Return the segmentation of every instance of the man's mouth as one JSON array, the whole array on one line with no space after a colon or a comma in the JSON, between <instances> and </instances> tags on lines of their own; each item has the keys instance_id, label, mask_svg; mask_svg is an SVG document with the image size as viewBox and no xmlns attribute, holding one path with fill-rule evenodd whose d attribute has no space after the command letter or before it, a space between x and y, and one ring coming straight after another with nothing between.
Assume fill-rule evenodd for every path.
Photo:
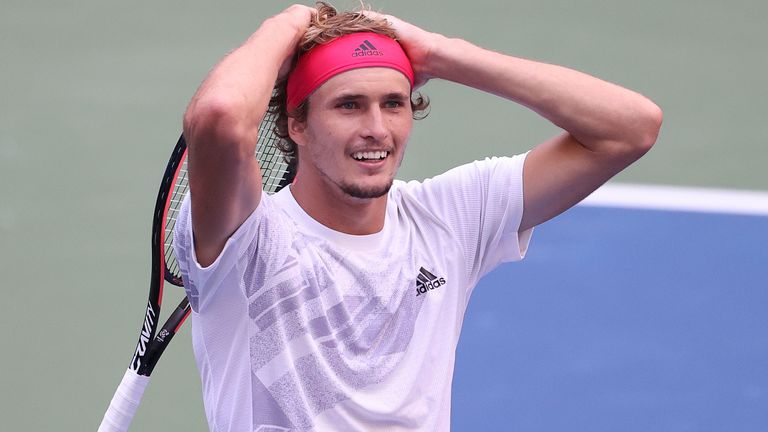
<instances>
[{"instance_id":1,"label":"man's mouth","mask_svg":"<svg viewBox=\"0 0 768 432\"><path fill-rule=\"evenodd\" d=\"M351 155L355 160L362 161L376 161L385 159L389 153L388 151L363 151L359 152L356 152Z\"/></svg>"}]
</instances>

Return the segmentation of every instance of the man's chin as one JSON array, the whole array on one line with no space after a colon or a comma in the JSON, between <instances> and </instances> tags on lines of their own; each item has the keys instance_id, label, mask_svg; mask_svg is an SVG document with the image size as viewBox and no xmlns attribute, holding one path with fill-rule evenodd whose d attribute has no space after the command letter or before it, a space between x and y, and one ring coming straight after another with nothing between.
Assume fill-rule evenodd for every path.
<instances>
[{"instance_id":1,"label":"man's chin","mask_svg":"<svg viewBox=\"0 0 768 432\"><path fill-rule=\"evenodd\" d=\"M389 183L376 185L365 185L353 184L355 185L346 184L341 186L342 191L349 196L360 199L370 199L382 197L388 193L392 185L392 181L387 182Z\"/></svg>"}]
</instances>

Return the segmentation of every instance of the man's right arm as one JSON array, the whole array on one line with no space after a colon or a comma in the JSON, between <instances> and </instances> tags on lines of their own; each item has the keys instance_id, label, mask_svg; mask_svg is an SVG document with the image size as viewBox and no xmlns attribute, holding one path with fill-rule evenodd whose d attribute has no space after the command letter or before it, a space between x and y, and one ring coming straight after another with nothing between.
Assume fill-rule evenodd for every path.
<instances>
[{"instance_id":1,"label":"man's right arm","mask_svg":"<svg viewBox=\"0 0 768 432\"><path fill-rule=\"evenodd\" d=\"M222 250L227 240L257 207L261 198L261 172L254 156L259 124L265 113L277 78L286 72L299 40L308 26L314 9L299 5L294 5L277 15L264 21L257 31L241 46L225 57L210 73L193 97L185 113L183 129L188 146L188 164L190 189L192 196L192 221L197 259L200 265L207 266L214 262Z\"/></svg>"}]
</instances>

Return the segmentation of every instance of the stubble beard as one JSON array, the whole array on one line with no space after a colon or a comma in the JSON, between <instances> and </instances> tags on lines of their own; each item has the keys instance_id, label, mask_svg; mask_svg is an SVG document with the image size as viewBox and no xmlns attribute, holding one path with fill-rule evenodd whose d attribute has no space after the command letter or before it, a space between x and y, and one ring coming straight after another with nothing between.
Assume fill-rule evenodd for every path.
<instances>
[{"instance_id":1,"label":"stubble beard","mask_svg":"<svg viewBox=\"0 0 768 432\"><path fill-rule=\"evenodd\" d=\"M356 184L352 182L341 180L336 180L325 171L316 165L319 174L337 187L341 192L349 197L359 199L372 199L379 198L389 193L394 181L394 175L387 180L385 184L380 184L364 186L360 184ZM397 164L398 169L402 162L402 156Z\"/></svg>"},{"instance_id":2,"label":"stubble beard","mask_svg":"<svg viewBox=\"0 0 768 432\"><path fill-rule=\"evenodd\" d=\"M355 184L340 184L339 186L342 191L349 196L360 199L369 199L378 198L387 194L391 188L394 179L390 179L387 184L367 187L363 187Z\"/></svg>"}]
</instances>

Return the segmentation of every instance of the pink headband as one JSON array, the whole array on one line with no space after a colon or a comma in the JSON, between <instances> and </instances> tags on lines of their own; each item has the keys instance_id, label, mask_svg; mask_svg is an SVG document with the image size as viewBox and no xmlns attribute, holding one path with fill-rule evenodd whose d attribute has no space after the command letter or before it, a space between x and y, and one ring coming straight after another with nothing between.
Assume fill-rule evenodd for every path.
<instances>
[{"instance_id":1,"label":"pink headband","mask_svg":"<svg viewBox=\"0 0 768 432\"><path fill-rule=\"evenodd\" d=\"M404 74L408 79L412 87L414 82L414 74L409 60L399 43L387 36L368 32L361 32L342 36L326 44L318 45L300 57L296 66L289 76L287 86L287 111L292 111L314 91L333 76L352 69L371 67L385 67L397 70Z\"/></svg>"}]
</instances>

